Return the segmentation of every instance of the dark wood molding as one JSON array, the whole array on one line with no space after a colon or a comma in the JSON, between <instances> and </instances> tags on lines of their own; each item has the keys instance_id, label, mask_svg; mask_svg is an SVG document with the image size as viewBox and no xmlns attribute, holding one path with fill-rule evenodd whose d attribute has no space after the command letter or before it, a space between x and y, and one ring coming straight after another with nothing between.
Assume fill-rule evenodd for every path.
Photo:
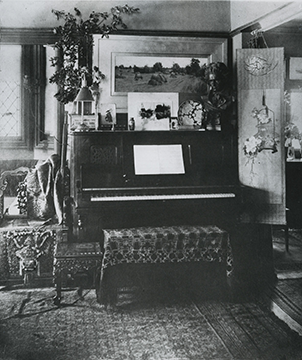
<instances>
[{"instance_id":1,"label":"dark wood molding","mask_svg":"<svg viewBox=\"0 0 302 360\"><path fill-rule=\"evenodd\" d=\"M154 36L185 37L191 37L212 38L228 38L230 37L230 33L226 32L211 32L189 31L183 31L155 30L140 30L127 29L123 30L119 30L111 34L121 35Z\"/></svg>"},{"instance_id":2,"label":"dark wood molding","mask_svg":"<svg viewBox=\"0 0 302 360\"><path fill-rule=\"evenodd\" d=\"M2 28L0 31L0 42L8 44L53 44L58 38L56 34L54 33L53 28ZM164 36L187 37L219 38L229 38L230 34L226 32L209 32L187 31L174 31L142 30L131 30L128 29L124 30L117 31L111 34L126 35L149 36Z\"/></svg>"},{"instance_id":3,"label":"dark wood molding","mask_svg":"<svg viewBox=\"0 0 302 360\"><path fill-rule=\"evenodd\" d=\"M35 45L42 44L40 45L53 44L57 40L57 36L52 29L48 28L0 28L0 43L10 44L29 45Z\"/></svg>"}]
</instances>

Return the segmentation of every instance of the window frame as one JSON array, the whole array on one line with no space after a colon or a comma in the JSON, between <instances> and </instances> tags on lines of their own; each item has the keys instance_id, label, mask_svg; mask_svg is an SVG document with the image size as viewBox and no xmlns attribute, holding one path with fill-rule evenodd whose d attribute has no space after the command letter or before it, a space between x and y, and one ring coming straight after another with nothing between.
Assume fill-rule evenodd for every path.
<instances>
[{"instance_id":1,"label":"window frame","mask_svg":"<svg viewBox=\"0 0 302 360\"><path fill-rule=\"evenodd\" d=\"M46 140L45 131L45 98L46 76L46 56L45 45L51 45L55 43L58 36L54 34L53 29L43 28L2 28L0 31L0 45L22 45L21 67L21 136L8 138L0 137L1 148L11 149L14 148L30 150L44 147L43 140ZM57 125L61 123L64 116L64 109L58 103L57 114ZM24 85L24 75L28 75L29 79L29 87Z\"/></svg>"}]
</instances>

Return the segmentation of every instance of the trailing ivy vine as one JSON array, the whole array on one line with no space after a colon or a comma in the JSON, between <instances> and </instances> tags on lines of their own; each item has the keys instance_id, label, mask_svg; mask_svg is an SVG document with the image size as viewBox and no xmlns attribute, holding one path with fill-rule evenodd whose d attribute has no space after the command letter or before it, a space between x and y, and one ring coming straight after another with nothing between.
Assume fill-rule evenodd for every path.
<instances>
[{"instance_id":1,"label":"trailing ivy vine","mask_svg":"<svg viewBox=\"0 0 302 360\"><path fill-rule=\"evenodd\" d=\"M81 85L81 78L85 75L87 82L91 85L93 81L92 76L92 58L93 34L102 34L102 37L109 37L109 34L120 29L126 29L127 27L122 18L125 15L131 15L139 12L139 9L126 5L112 7L110 12L92 12L86 20L82 19L82 14L79 9L74 8L74 14L68 13L64 11L52 10L52 13L56 16L58 21L63 20L64 24L55 28L54 32L59 36L53 47L57 50L57 55L50 59L51 65L56 67L56 70L49 80L50 83L54 83L58 85L58 92L54 95L61 103L66 104L74 100ZM98 79L105 77L96 67L94 71L98 73Z\"/></svg>"}]
</instances>

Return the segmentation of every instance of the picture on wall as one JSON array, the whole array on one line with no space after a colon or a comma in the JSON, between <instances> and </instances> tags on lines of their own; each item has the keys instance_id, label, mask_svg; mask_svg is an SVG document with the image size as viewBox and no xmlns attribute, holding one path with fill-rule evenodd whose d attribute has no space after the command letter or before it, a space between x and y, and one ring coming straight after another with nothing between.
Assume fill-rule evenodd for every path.
<instances>
[{"instance_id":1,"label":"picture on wall","mask_svg":"<svg viewBox=\"0 0 302 360\"><path fill-rule=\"evenodd\" d=\"M289 61L289 79L292 80L302 80L302 57L291 57Z\"/></svg>"},{"instance_id":2,"label":"picture on wall","mask_svg":"<svg viewBox=\"0 0 302 360\"><path fill-rule=\"evenodd\" d=\"M128 113L128 93L134 92L141 93L167 93L176 92L182 94L191 93L197 95L201 94L200 88L203 81L196 78L198 67L204 64L218 61L227 63L228 38L219 38L176 36L169 36L159 33L159 35L118 35L112 34L107 39L98 34L94 36L93 64L99 68L105 76L100 86L102 103L116 103L117 113Z\"/></svg>"},{"instance_id":3,"label":"picture on wall","mask_svg":"<svg viewBox=\"0 0 302 360\"><path fill-rule=\"evenodd\" d=\"M195 93L201 93L205 91L206 85L200 80L200 68L207 63L207 58L196 58L189 56L172 56L160 55L152 56L145 54L121 54L117 53L112 55L114 56L114 93L142 92L162 92Z\"/></svg>"},{"instance_id":4,"label":"picture on wall","mask_svg":"<svg viewBox=\"0 0 302 360\"><path fill-rule=\"evenodd\" d=\"M288 117L285 126L285 147L288 149L287 154L287 161L295 160L297 159L301 159L302 151L301 141L302 137L302 110L301 106L302 98L302 90L292 89L289 94L289 105L290 103Z\"/></svg>"},{"instance_id":5,"label":"picture on wall","mask_svg":"<svg viewBox=\"0 0 302 360\"><path fill-rule=\"evenodd\" d=\"M129 110L128 115L128 122L132 117L135 122L135 130L145 131L160 130L166 131L170 129L170 117L176 117L178 106L178 93L134 93L128 93L128 106Z\"/></svg>"}]
</instances>

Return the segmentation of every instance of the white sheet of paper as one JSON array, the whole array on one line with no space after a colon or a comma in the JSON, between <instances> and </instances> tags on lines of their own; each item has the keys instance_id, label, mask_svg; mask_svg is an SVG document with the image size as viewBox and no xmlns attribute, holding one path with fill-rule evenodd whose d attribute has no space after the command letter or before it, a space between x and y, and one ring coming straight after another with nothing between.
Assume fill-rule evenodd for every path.
<instances>
[{"instance_id":1,"label":"white sheet of paper","mask_svg":"<svg viewBox=\"0 0 302 360\"><path fill-rule=\"evenodd\" d=\"M167 145L133 145L134 153L134 157L135 175L146 175L169 174L184 174L185 172L183 157L182 148L181 144Z\"/></svg>"}]
</instances>

